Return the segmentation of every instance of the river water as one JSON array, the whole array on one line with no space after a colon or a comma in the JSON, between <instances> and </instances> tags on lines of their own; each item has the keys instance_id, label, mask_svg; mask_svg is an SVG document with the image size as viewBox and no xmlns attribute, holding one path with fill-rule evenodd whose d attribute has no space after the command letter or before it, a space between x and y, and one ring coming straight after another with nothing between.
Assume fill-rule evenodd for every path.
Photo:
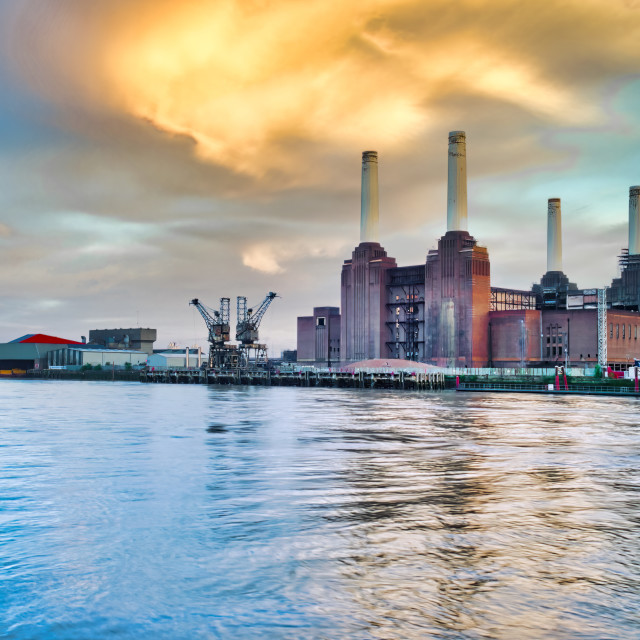
<instances>
[{"instance_id":1,"label":"river water","mask_svg":"<svg viewBox=\"0 0 640 640\"><path fill-rule=\"evenodd\" d=\"M2 381L0 389L0 638L23 639L409 639L640 639L640 403L636 399L386 391L173 385L97 382Z\"/></svg>"}]
</instances>

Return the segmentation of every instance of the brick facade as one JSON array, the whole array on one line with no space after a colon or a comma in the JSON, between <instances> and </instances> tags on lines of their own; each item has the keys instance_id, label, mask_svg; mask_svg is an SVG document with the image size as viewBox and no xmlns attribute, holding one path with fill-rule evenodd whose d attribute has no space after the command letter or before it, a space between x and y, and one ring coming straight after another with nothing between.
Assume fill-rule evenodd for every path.
<instances>
[{"instance_id":1,"label":"brick facade","mask_svg":"<svg viewBox=\"0 0 640 640\"><path fill-rule=\"evenodd\" d=\"M342 362L353 362L368 359L379 358L387 356L386 340L387 336L386 322L387 318L386 299L386 271L397 266L395 259L388 257L386 252L380 244L371 242L363 242L353 251L351 259L344 262L341 277L341 336L340 340L341 358Z\"/></svg>"},{"instance_id":2,"label":"brick facade","mask_svg":"<svg viewBox=\"0 0 640 640\"><path fill-rule=\"evenodd\" d=\"M488 331L490 300L490 265L487 249L478 246L472 236L467 231L449 231L439 241L437 250L431 250L427 256L425 286L425 361L442 366L459 366L482 367L487 365L489 354Z\"/></svg>"}]
</instances>

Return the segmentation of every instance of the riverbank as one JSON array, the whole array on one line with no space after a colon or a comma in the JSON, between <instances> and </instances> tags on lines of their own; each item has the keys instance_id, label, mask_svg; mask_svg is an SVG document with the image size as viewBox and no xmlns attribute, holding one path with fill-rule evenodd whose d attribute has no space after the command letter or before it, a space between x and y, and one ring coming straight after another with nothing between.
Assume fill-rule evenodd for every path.
<instances>
[{"instance_id":1,"label":"riverbank","mask_svg":"<svg viewBox=\"0 0 640 640\"><path fill-rule=\"evenodd\" d=\"M634 380L600 378L576 376L568 377L566 382L561 378L558 386L553 376L506 376L448 375L442 372L430 373L415 373L379 371L362 371L352 372L325 370L289 371L228 371L224 372L193 370L141 371L111 370L93 371L71 371L60 369L27 371L25 375L27 379L101 381L123 381L160 384L193 384L355 388L401 389L410 390L435 390L455 389L459 391L517 393L611 395L638 396Z\"/></svg>"},{"instance_id":2,"label":"riverbank","mask_svg":"<svg viewBox=\"0 0 640 640\"><path fill-rule=\"evenodd\" d=\"M14 376L24 379L65 380L106 381L140 381L140 376L141 372L138 370L81 370L73 371L61 369L45 369L43 370L29 370L24 375L18 376Z\"/></svg>"}]
</instances>

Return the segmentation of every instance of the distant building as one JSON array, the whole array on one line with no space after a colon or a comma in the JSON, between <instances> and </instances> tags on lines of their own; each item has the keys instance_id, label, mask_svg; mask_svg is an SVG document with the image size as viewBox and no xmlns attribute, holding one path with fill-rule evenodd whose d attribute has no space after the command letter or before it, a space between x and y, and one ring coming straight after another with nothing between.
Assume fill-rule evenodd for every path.
<instances>
[{"instance_id":1,"label":"distant building","mask_svg":"<svg viewBox=\"0 0 640 640\"><path fill-rule=\"evenodd\" d=\"M342 359L348 361L358 361L370 358L379 358L387 355L386 343L387 333L385 324L387 319L386 294L386 282L388 273L396 267L396 259L388 257L383 247L376 241L363 240L354 250L351 258L344 261L341 276L341 294L342 314L341 329Z\"/></svg>"},{"instance_id":2,"label":"distant building","mask_svg":"<svg viewBox=\"0 0 640 640\"><path fill-rule=\"evenodd\" d=\"M157 337L157 330L148 328L122 328L116 329L89 330L89 340L90 344L94 344L113 349L124 349L138 351L142 351L148 354L153 354L153 344Z\"/></svg>"},{"instance_id":3,"label":"distant building","mask_svg":"<svg viewBox=\"0 0 640 640\"><path fill-rule=\"evenodd\" d=\"M192 368L197 368L201 367L203 361L201 347L194 347L190 348L170 348L162 350L154 350L153 354L147 357L147 365L149 368L162 369Z\"/></svg>"},{"instance_id":4,"label":"distant building","mask_svg":"<svg viewBox=\"0 0 640 640\"><path fill-rule=\"evenodd\" d=\"M79 342L44 334L28 334L9 342L0 345L0 374L9 375L13 373L21 373L31 369L43 369L47 367L47 357L49 352L73 345L83 345Z\"/></svg>"},{"instance_id":5,"label":"distant building","mask_svg":"<svg viewBox=\"0 0 640 640\"><path fill-rule=\"evenodd\" d=\"M62 367L70 369L79 369L86 365L106 367L144 366L149 355L140 351L120 349L109 349L97 345L75 344L52 350L47 353L47 367Z\"/></svg>"},{"instance_id":6,"label":"distant building","mask_svg":"<svg viewBox=\"0 0 640 640\"><path fill-rule=\"evenodd\" d=\"M341 307L315 307L313 316L298 317L298 362L342 364L375 358L398 358L450 367L547 367L560 364L609 367L624 370L640 356L640 185L629 189L629 245L620 258L621 275L605 290L579 289L562 270L561 198L547 199L547 268L539 283L526 290L492 287L489 253L468 231L466 168L466 135L461 130L449 133L448 164L447 230L421 264L399 267L380 243L378 235L378 159L375 151L363 151L362 175L360 243L341 267Z\"/></svg>"},{"instance_id":7,"label":"distant building","mask_svg":"<svg viewBox=\"0 0 640 640\"><path fill-rule=\"evenodd\" d=\"M326 366L337 365L340 359L340 344L341 322L340 311L338 307L314 307L312 316L297 317L297 361L301 362L322 364Z\"/></svg>"},{"instance_id":8,"label":"distant building","mask_svg":"<svg viewBox=\"0 0 640 640\"><path fill-rule=\"evenodd\" d=\"M282 351L281 357L281 361L284 362L296 362L297 360L297 349L295 350L286 350Z\"/></svg>"},{"instance_id":9,"label":"distant building","mask_svg":"<svg viewBox=\"0 0 640 640\"><path fill-rule=\"evenodd\" d=\"M536 310L492 311L490 323L490 366L504 367L548 366L554 364L564 364L565 360L574 366L582 365L593 367L598 361L598 309L580 309ZM632 362L640 353L638 339L640 324L640 316L637 312L609 309L607 315L607 345L608 365L615 369L619 369Z\"/></svg>"}]
</instances>

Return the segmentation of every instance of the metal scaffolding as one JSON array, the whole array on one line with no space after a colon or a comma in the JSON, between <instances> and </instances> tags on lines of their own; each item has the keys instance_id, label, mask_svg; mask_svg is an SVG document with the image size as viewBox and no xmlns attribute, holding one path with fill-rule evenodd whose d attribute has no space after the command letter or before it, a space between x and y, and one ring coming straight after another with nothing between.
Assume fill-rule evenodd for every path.
<instances>
[{"instance_id":1,"label":"metal scaffolding","mask_svg":"<svg viewBox=\"0 0 640 640\"><path fill-rule=\"evenodd\" d=\"M420 337L420 306L424 304L424 300L420 295L419 287L414 285L402 286L403 298L386 304L393 314L394 319L385 322L391 333L391 339L386 342L394 357L414 361L419 361L421 354L420 346L425 342Z\"/></svg>"},{"instance_id":2,"label":"metal scaffolding","mask_svg":"<svg viewBox=\"0 0 640 640\"><path fill-rule=\"evenodd\" d=\"M518 310L529 309L536 309L536 296L533 292L529 291L491 287L490 311Z\"/></svg>"},{"instance_id":3,"label":"metal scaffolding","mask_svg":"<svg viewBox=\"0 0 640 640\"><path fill-rule=\"evenodd\" d=\"M607 332L607 287L598 290L598 364L604 369L606 369L608 361L607 350L607 341L608 337Z\"/></svg>"}]
</instances>

